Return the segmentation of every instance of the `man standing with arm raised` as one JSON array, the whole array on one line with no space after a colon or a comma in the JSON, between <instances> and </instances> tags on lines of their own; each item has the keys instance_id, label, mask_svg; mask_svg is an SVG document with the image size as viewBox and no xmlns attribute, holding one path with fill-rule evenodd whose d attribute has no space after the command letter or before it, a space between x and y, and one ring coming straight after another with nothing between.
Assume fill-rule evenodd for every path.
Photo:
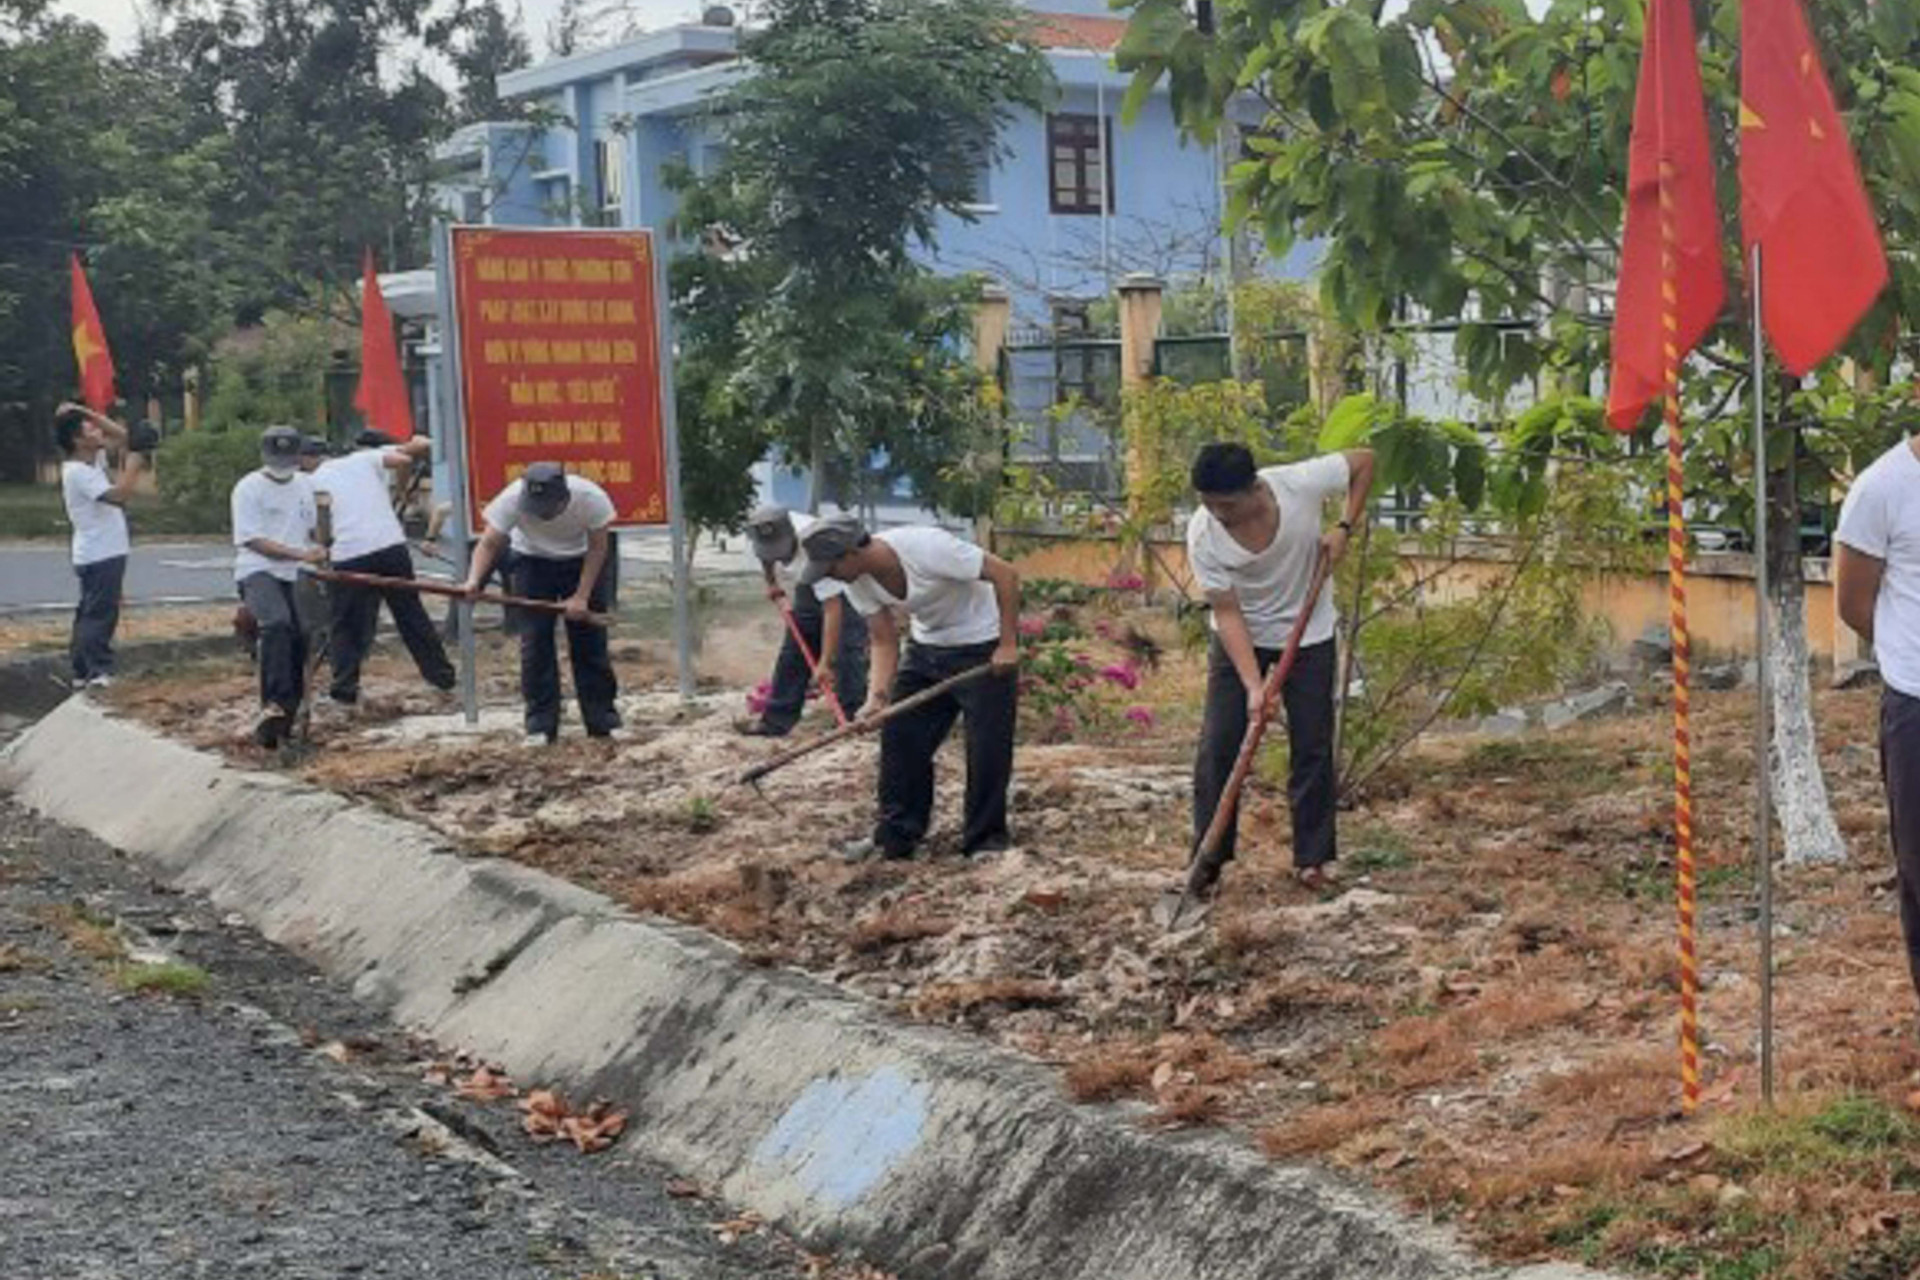
<instances>
[{"instance_id":1,"label":"man standing with arm raised","mask_svg":"<svg viewBox=\"0 0 1920 1280\"><path fill-rule=\"evenodd\" d=\"M69 652L74 687L109 685L114 670L113 638L116 631L130 543L124 505L132 492L140 469L140 455L129 448L129 431L111 418L75 403L64 403L56 410L56 439L64 457L61 469L62 497L72 530L71 559L80 584L80 600L74 616ZM123 457L117 474L108 472L108 452L118 449Z\"/></svg>"},{"instance_id":2,"label":"man standing with arm raised","mask_svg":"<svg viewBox=\"0 0 1920 1280\"><path fill-rule=\"evenodd\" d=\"M808 586L831 578L872 626L873 656L869 696L861 714L866 717L958 674L990 664L991 671L883 724L878 785L879 812L873 837L847 850L851 857L910 858L930 826L934 797L934 756L958 718L965 716L967 773L961 853L974 854L1003 850L1012 844L1007 818L1017 712L1019 578L1007 562L936 527L910 527L869 535L855 517L840 515L820 518L802 540L806 561L799 580ZM909 617L911 641L903 657L893 608ZM838 635L828 634L822 644L836 644Z\"/></svg>"},{"instance_id":3,"label":"man standing with arm raised","mask_svg":"<svg viewBox=\"0 0 1920 1280\"><path fill-rule=\"evenodd\" d=\"M1277 661L1306 600L1322 552L1335 565L1343 554L1353 527L1364 515L1372 479L1373 453L1365 448L1325 455L1295 464L1259 470L1245 445L1213 442L1199 450L1190 477L1202 505L1190 519L1187 535L1189 563L1211 606L1213 630L1204 716L1195 762L1193 822L1197 841L1212 820L1251 717L1267 715L1264 674ZM1337 778L1333 745L1336 659L1333 593L1323 590L1308 619L1294 665L1280 691L1287 714L1295 876L1317 888L1337 854L1335 816ZM1237 811L1201 878L1208 890L1234 854ZM1325 500L1344 493L1344 514L1333 531L1321 533Z\"/></svg>"}]
</instances>

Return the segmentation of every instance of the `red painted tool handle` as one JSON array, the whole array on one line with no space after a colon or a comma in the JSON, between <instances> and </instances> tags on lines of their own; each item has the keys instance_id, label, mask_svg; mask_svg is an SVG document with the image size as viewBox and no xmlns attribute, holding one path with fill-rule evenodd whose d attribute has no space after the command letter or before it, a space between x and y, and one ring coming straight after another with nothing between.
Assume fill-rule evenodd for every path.
<instances>
[{"instance_id":1,"label":"red painted tool handle","mask_svg":"<svg viewBox=\"0 0 1920 1280\"><path fill-rule=\"evenodd\" d=\"M776 601L791 636L805 660L811 677L816 683L820 683L820 663L807 643L783 594ZM838 725L844 726L850 721L839 700L833 682L821 683L822 691L832 710Z\"/></svg>"}]
</instances>

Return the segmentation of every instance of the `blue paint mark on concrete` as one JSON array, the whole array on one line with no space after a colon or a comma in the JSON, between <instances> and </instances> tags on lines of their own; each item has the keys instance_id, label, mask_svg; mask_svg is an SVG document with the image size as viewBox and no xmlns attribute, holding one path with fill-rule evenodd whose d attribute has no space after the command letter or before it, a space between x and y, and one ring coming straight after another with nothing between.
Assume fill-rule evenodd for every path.
<instances>
[{"instance_id":1,"label":"blue paint mark on concrete","mask_svg":"<svg viewBox=\"0 0 1920 1280\"><path fill-rule=\"evenodd\" d=\"M791 1177L809 1197L833 1209L845 1209L859 1200L920 1143L927 1118L927 1086L890 1065L861 1076L817 1079L803 1091L756 1147L752 1162L760 1171Z\"/></svg>"}]
</instances>

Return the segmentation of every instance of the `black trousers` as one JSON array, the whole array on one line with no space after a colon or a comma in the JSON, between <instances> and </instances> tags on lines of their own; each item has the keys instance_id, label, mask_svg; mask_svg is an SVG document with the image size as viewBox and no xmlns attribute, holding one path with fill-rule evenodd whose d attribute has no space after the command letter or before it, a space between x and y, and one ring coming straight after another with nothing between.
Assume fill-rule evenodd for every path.
<instances>
[{"instance_id":1,"label":"black trousers","mask_svg":"<svg viewBox=\"0 0 1920 1280\"><path fill-rule=\"evenodd\" d=\"M521 655L521 684L527 733L557 737L562 710L555 622L564 621L575 692L587 733L605 737L621 724L615 704L617 685L611 662L607 629L584 622L565 621L549 614L520 610L516 621ZM558 559L517 555L512 576L516 593L531 599L557 601L571 596L579 584L585 557ZM590 607L597 612L610 609L612 590L610 570L603 571L589 594Z\"/></svg>"},{"instance_id":2,"label":"black trousers","mask_svg":"<svg viewBox=\"0 0 1920 1280\"><path fill-rule=\"evenodd\" d=\"M307 644L296 600L296 585L265 572L255 572L239 583L241 597L258 626L257 653L261 702L292 714L303 701Z\"/></svg>"},{"instance_id":3,"label":"black trousers","mask_svg":"<svg viewBox=\"0 0 1920 1280\"><path fill-rule=\"evenodd\" d=\"M334 582L329 584L331 624L328 656L332 671L331 696L338 702L352 703L358 700L361 668L377 631L379 609L383 601L422 678L438 689L452 689L458 676L417 592L400 589L380 589ZM411 556L404 543L334 563L337 570L413 580L414 572Z\"/></svg>"},{"instance_id":4,"label":"black trousers","mask_svg":"<svg viewBox=\"0 0 1920 1280\"><path fill-rule=\"evenodd\" d=\"M1883 691L1880 717L1882 774L1888 802L1891 836L1896 866L1899 910L1912 983L1920 997L1920 700L1887 687Z\"/></svg>"},{"instance_id":5,"label":"black trousers","mask_svg":"<svg viewBox=\"0 0 1920 1280\"><path fill-rule=\"evenodd\" d=\"M811 675L807 662L790 631L786 633L775 664L770 698L760 718L764 726L781 734L789 732L802 716ZM851 605L843 602L838 652L832 656L835 695L849 715L855 713L867 698L869 642L866 620ZM791 596L791 610L810 651L824 663L829 658L821 652L824 617L823 606L810 586L798 586Z\"/></svg>"},{"instance_id":6,"label":"black trousers","mask_svg":"<svg viewBox=\"0 0 1920 1280\"><path fill-rule=\"evenodd\" d=\"M1292 815L1294 864L1302 868L1324 865L1336 859L1336 772L1333 745L1336 662L1336 644L1332 639L1300 649L1281 691L1289 743L1290 765L1288 789ZM1193 822L1196 842L1209 825L1243 741L1247 725L1247 692L1218 638L1211 642L1205 710L1195 763ZM1214 857L1214 869L1235 857L1238 807ZM1280 650L1255 648L1261 672L1267 673L1280 656Z\"/></svg>"},{"instance_id":7,"label":"black trousers","mask_svg":"<svg viewBox=\"0 0 1920 1280\"><path fill-rule=\"evenodd\" d=\"M888 857L907 857L929 829L934 799L934 757L959 717L965 717L967 771L961 852L967 853L1009 845L1008 798L1012 775L1017 707L1017 674L982 676L882 726L878 790L879 812L874 839L879 852ZM891 700L897 702L988 660L997 643L952 647L908 644L892 685Z\"/></svg>"},{"instance_id":8,"label":"black trousers","mask_svg":"<svg viewBox=\"0 0 1920 1280\"><path fill-rule=\"evenodd\" d=\"M80 587L80 599L74 616L69 650L72 673L77 682L112 674L114 667L112 642L118 623L127 557L117 556L75 567Z\"/></svg>"}]
</instances>

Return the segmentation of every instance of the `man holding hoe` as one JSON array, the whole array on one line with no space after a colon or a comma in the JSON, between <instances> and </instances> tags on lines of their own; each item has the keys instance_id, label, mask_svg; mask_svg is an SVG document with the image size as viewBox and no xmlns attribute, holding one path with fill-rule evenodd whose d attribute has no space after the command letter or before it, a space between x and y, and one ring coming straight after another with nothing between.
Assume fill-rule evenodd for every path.
<instances>
[{"instance_id":1,"label":"man holding hoe","mask_svg":"<svg viewBox=\"0 0 1920 1280\"><path fill-rule=\"evenodd\" d=\"M831 578L810 586L799 582L800 539L814 527L815 518L768 504L752 512L747 528L751 547L762 568L768 595L787 619L787 631L774 666L769 699L759 715L738 725L739 731L750 736L784 737L800 719L816 665L819 683L838 706L850 712L859 709L867 695L868 631L864 617L843 607L841 585ZM838 638L832 650L821 647L829 615Z\"/></svg>"},{"instance_id":2,"label":"man holding hoe","mask_svg":"<svg viewBox=\"0 0 1920 1280\"><path fill-rule=\"evenodd\" d=\"M1286 646L1326 557L1328 574L1344 553L1355 523L1363 518L1372 481L1373 453L1363 448L1325 455L1290 465L1257 469L1251 451L1242 444L1218 442L1202 447L1191 468L1191 482L1202 504L1189 520L1187 543L1190 566L1210 605L1212 630L1204 718L1194 766L1194 822L1196 846L1213 820L1250 721L1272 715L1264 678ZM1306 618L1294 663L1279 691L1286 710L1295 874L1303 884L1319 888L1336 856L1334 727L1336 662L1335 613L1331 590L1322 590ZM1226 862L1234 857L1237 803L1216 849L1193 873L1191 888L1210 894ZM1322 534L1323 507L1335 495L1344 495L1343 515L1334 529Z\"/></svg>"},{"instance_id":3,"label":"man holding hoe","mask_svg":"<svg viewBox=\"0 0 1920 1280\"><path fill-rule=\"evenodd\" d=\"M929 830L934 803L934 756L958 718L965 716L967 773L961 852L968 855L1004 850L1012 844L1007 818L1017 707L1019 578L1011 564L937 527L909 527L870 535L852 515L819 518L800 541L806 558L798 580L805 586L831 582L872 625L874 663L863 718L945 686L944 691L900 710L882 724L878 788L879 812L873 836L847 849L849 858L908 859ZM837 653L841 610L833 610L823 620L824 650ZM910 619L910 642L903 658L894 608Z\"/></svg>"}]
</instances>

